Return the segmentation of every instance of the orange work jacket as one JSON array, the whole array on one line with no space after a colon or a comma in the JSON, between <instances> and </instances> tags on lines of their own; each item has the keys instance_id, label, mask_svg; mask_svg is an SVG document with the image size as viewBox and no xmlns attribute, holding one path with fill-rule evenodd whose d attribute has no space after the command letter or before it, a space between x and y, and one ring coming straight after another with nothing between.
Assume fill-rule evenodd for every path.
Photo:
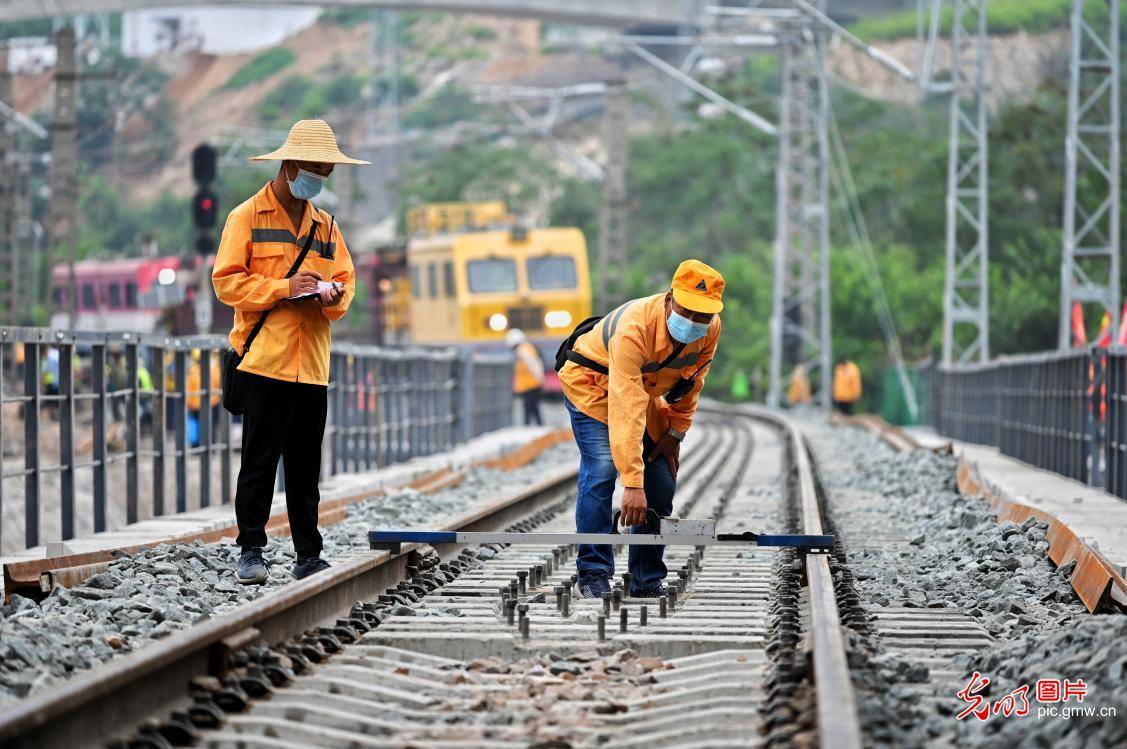
<instances>
[{"instance_id":1,"label":"orange work jacket","mask_svg":"<svg viewBox=\"0 0 1127 749\"><path fill-rule=\"evenodd\" d=\"M202 393L200 392L202 385L201 369L199 361L193 361L188 369L186 386L188 394L187 399L188 410L197 412L200 410ZM222 383L220 369L218 361L218 355L214 354L210 357L210 387L211 393L209 399L210 405L215 408L220 402Z\"/></svg>"},{"instance_id":2,"label":"orange work jacket","mask_svg":"<svg viewBox=\"0 0 1127 749\"><path fill-rule=\"evenodd\" d=\"M539 352L532 343L525 341L514 348L515 359L513 381L513 394L522 394L541 387L543 383L544 373ZM533 363L531 367L526 359Z\"/></svg>"},{"instance_id":3,"label":"orange work jacket","mask_svg":"<svg viewBox=\"0 0 1127 749\"><path fill-rule=\"evenodd\" d=\"M609 375L603 375L570 361L560 371L560 381L564 394L578 410L608 426L613 460L624 487L642 488L644 470L642 439L645 432L656 441L670 428L683 432L690 428L699 396L716 350L721 328L719 315L714 318L706 335L685 347L666 368L658 370L659 364L669 357L677 343L669 336L667 324L666 292L627 302L606 316L594 328L577 339L574 348L576 352L610 369ZM689 377L698 370L695 385L687 395L675 404L667 404L663 397L682 376Z\"/></svg>"},{"instance_id":4,"label":"orange work jacket","mask_svg":"<svg viewBox=\"0 0 1127 749\"><path fill-rule=\"evenodd\" d=\"M849 360L835 366L833 381L833 400L840 402L853 403L860 400L862 393L862 385L861 376L858 366Z\"/></svg>"},{"instance_id":5,"label":"orange work jacket","mask_svg":"<svg viewBox=\"0 0 1127 749\"><path fill-rule=\"evenodd\" d=\"M297 234L268 182L258 193L231 211L226 221L212 274L213 286L220 301L235 309L234 326L228 338L234 349L243 353L243 344L262 312L272 310L239 367L241 371L281 380L327 386L331 338L330 322L342 318L355 295L355 272L348 249L335 222L330 236L330 214L307 203ZM300 269L317 271L325 281L340 281L346 288L338 305L323 308L315 298L289 302L289 281L284 277L299 254L312 226L315 239Z\"/></svg>"}]
</instances>

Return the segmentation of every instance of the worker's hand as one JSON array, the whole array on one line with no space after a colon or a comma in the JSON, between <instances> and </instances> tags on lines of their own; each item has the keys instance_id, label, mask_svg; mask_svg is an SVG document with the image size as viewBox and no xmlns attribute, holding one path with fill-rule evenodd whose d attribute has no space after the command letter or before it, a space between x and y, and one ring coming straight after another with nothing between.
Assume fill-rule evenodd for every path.
<instances>
[{"instance_id":1,"label":"worker's hand","mask_svg":"<svg viewBox=\"0 0 1127 749\"><path fill-rule=\"evenodd\" d=\"M653 462L657 457L662 456L666 461L669 467L672 477L676 479L679 466L679 457L680 441L679 441L667 433L659 439L650 453L647 462Z\"/></svg>"},{"instance_id":2,"label":"worker's hand","mask_svg":"<svg viewBox=\"0 0 1127 749\"><path fill-rule=\"evenodd\" d=\"M643 488L631 488L627 487L624 490L621 502L621 521L623 526L630 526L643 524L646 520L647 500Z\"/></svg>"},{"instance_id":3,"label":"worker's hand","mask_svg":"<svg viewBox=\"0 0 1127 749\"><path fill-rule=\"evenodd\" d=\"M302 270L293 275L289 280L289 296L293 297L315 293L317 290L317 284L322 278L320 274L315 271L309 270Z\"/></svg>"},{"instance_id":4,"label":"worker's hand","mask_svg":"<svg viewBox=\"0 0 1127 749\"><path fill-rule=\"evenodd\" d=\"M324 290L320 292L320 304L325 307L334 306L340 302L343 297L344 291L343 284L335 284L329 289Z\"/></svg>"}]
</instances>

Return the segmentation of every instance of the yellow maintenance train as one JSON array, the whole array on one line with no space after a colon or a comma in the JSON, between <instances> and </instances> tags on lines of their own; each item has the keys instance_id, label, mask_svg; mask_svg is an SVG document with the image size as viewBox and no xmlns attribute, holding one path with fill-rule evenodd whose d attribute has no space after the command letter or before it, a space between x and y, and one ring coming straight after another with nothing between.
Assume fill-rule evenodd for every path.
<instances>
[{"instance_id":1,"label":"yellow maintenance train","mask_svg":"<svg viewBox=\"0 0 1127 749\"><path fill-rule=\"evenodd\" d=\"M430 344L453 344L502 349L507 330L519 327L550 362L559 343L578 322L591 315L591 293L585 241L580 229L559 227L527 228L512 220L503 201L424 204L410 209L407 218L408 240L406 257L411 294L408 337L414 342ZM545 389L559 389L549 366L549 377Z\"/></svg>"}]
</instances>

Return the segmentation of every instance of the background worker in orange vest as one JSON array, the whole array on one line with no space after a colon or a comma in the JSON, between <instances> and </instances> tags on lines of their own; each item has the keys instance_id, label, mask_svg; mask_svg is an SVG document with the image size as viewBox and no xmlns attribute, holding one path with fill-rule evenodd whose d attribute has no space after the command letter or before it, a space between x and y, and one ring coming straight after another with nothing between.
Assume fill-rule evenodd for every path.
<instances>
[{"instance_id":1,"label":"background worker in orange vest","mask_svg":"<svg viewBox=\"0 0 1127 749\"><path fill-rule=\"evenodd\" d=\"M788 401L791 406L798 406L809 404L812 399L812 393L809 379L804 364L798 363L793 367L790 378L790 383L788 387Z\"/></svg>"},{"instance_id":2,"label":"background worker in orange vest","mask_svg":"<svg viewBox=\"0 0 1127 749\"><path fill-rule=\"evenodd\" d=\"M835 409L846 415L852 415L862 394L861 374L858 366L853 362L845 357L839 357L834 371L832 394Z\"/></svg>"},{"instance_id":3,"label":"background worker in orange vest","mask_svg":"<svg viewBox=\"0 0 1127 749\"><path fill-rule=\"evenodd\" d=\"M602 318L590 318L576 328L557 354L556 364L580 455L576 520L578 533L610 533L613 521L611 504L617 478L624 487L621 504L622 523L638 530L647 522L647 509L663 517L672 513L681 442L690 427L698 398L718 343L724 281L719 272L698 260L686 260L677 268L669 291L629 301ZM630 597L656 597L666 594L662 582L666 575L662 546L631 546L629 550ZM582 597L597 598L609 589L614 570L613 548L605 545L580 545L577 560L579 590Z\"/></svg>"},{"instance_id":4,"label":"background worker in orange vest","mask_svg":"<svg viewBox=\"0 0 1127 749\"><path fill-rule=\"evenodd\" d=\"M317 527L322 443L326 421L331 322L342 318L354 296L354 266L335 219L311 203L337 164L367 164L341 154L330 126L321 120L301 120L293 126L282 148L254 159L282 161L276 176L252 197L234 209L226 221L213 271L213 285L220 301L236 309L229 343L242 358L238 368L243 381L243 424L241 461L235 501L241 551L235 579L242 584L263 584L270 575L261 551L267 542L265 527L270 513L279 458L284 457L287 512L297 560L292 573L299 579L330 567L320 556L323 541ZM257 336L247 342L263 317Z\"/></svg>"},{"instance_id":5,"label":"background worker in orange vest","mask_svg":"<svg viewBox=\"0 0 1127 749\"><path fill-rule=\"evenodd\" d=\"M522 330L514 328L506 333L506 343L513 351L515 358L512 392L522 400L524 421L526 425L534 424L539 425L543 423L539 407L544 377L544 365L539 352L532 343L528 342Z\"/></svg>"}]
</instances>

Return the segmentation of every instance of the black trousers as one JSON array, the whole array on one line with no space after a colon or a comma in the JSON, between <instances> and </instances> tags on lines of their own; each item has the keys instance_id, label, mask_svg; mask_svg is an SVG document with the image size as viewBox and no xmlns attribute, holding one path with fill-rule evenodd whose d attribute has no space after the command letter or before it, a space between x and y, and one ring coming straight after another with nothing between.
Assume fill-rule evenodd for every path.
<instances>
[{"instance_id":1,"label":"black trousers","mask_svg":"<svg viewBox=\"0 0 1127 749\"><path fill-rule=\"evenodd\" d=\"M322 549L322 538L317 528L321 453L327 413L327 387L289 382L246 374L241 464L237 482L235 505L239 534L236 542L244 549L266 546L265 526L270 513L279 458L283 457L287 510L295 551L299 559L318 556Z\"/></svg>"},{"instance_id":2,"label":"black trousers","mask_svg":"<svg viewBox=\"0 0 1127 749\"><path fill-rule=\"evenodd\" d=\"M520 394L523 402L524 424L529 425L534 424L539 425L543 424L539 406L542 393L542 388L534 388Z\"/></svg>"},{"instance_id":3,"label":"black trousers","mask_svg":"<svg viewBox=\"0 0 1127 749\"><path fill-rule=\"evenodd\" d=\"M851 416L854 412L855 406L855 402L851 401L840 401L834 400L834 408L847 416Z\"/></svg>"}]
</instances>

